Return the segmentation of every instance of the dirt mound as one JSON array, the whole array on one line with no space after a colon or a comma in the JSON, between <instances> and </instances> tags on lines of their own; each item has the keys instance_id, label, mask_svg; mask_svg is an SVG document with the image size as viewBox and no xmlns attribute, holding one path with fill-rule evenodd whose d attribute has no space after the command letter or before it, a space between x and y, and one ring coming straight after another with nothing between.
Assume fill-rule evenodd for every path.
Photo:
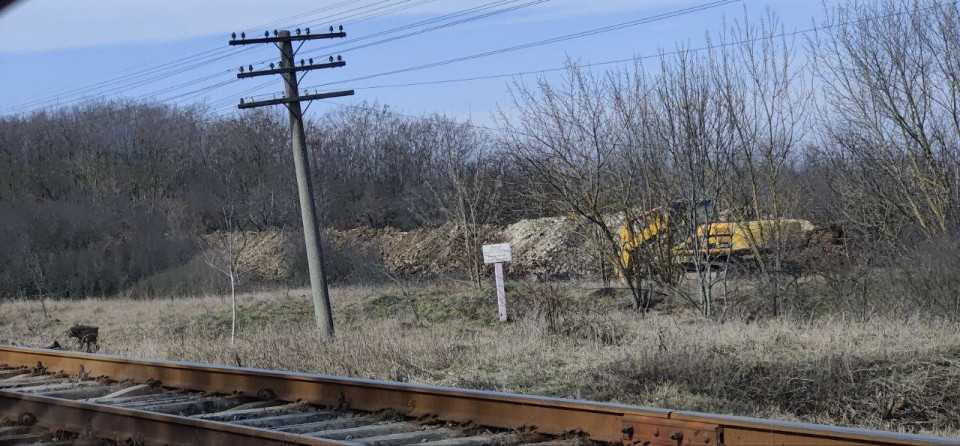
<instances>
[{"instance_id":1,"label":"dirt mound","mask_svg":"<svg viewBox=\"0 0 960 446\"><path fill-rule=\"evenodd\" d=\"M204 236L205 250L203 257L209 263L213 263L216 268L227 268L231 262L231 258L236 256L237 268L245 278L260 281L280 281L291 276L293 263L292 254L287 241L289 234L278 230L268 230L264 231L244 231L229 233L218 231Z\"/></svg>"},{"instance_id":2,"label":"dirt mound","mask_svg":"<svg viewBox=\"0 0 960 446\"><path fill-rule=\"evenodd\" d=\"M564 218L544 218L523 221L507 226L485 226L481 229L485 243L512 243L513 261L507 265L512 276L538 277L566 277L584 274L591 266L589 254L574 222ZM407 275L439 275L460 272L463 266L464 243L456 225L448 223L437 228L422 228L409 231L402 231L392 228L379 229L361 228L344 231L330 231L336 246L353 245L375 246L386 269L395 273Z\"/></svg>"},{"instance_id":3,"label":"dirt mound","mask_svg":"<svg viewBox=\"0 0 960 446\"><path fill-rule=\"evenodd\" d=\"M376 229L367 227L348 230L325 230L324 236L336 253L328 253L331 259L340 258L344 261L357 261L353 257L371 254L391 273L402 275L437 275L462 274L464 263L464 241L456 225L449 223L436 228L421 228L409 231L403 231L393 228ZM590 274L594 268L593 256L575 223L565 218L554 217L521 221L507 226L484 226L481 230L484 243L508 243L512 245L513 261L507 264L510 277L549 278L575 277ZM239 266L247 279L271 281L280 281L291 276L298 253L292 251L300 244L298 232L269 230L260 232L243 232L233 234L232 244L240 247ZM205 236L208 258L217 263L229 263L228 247L231 243L230 234L217 232Z\"/></svg>"},{"instance_id":4,"label":"dirt mound","mask_svg":"<svg viewBox=\"0 0 960 446\"><path fill-rule=\"evenodd\" d=\"M509 266L511 273L526 276L545 278L550 277L568 277L581 275L593 268L592 255L585 245L586 241L579 231L575 223L569 219L560 217L551 217L539 219L524 220L508 226L502 230L500 240L512 244L513 261Z\"/></svg>"}]
</instances>

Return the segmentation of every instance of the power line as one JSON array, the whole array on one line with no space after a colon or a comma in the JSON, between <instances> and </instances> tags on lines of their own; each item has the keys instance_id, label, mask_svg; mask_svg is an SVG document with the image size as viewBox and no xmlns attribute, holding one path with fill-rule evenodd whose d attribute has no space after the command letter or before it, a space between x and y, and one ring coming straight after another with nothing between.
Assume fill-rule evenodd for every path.
<instances>
[{"instance_id":1,"label":"power line","mask_svg":"<svg viewBox=\"0 0 960 446\"><path fill-rule=\"evenodd\" d=\"M457 11L443 15L386 30L369 35L356 40L361 40L375 36L379 36L407 29L425 24L435 23L439 21L462 16L473 12L480 11L504 4L515 3L522 0L499 0L481 5ZM479 16L472 17L453 23L449 23L445 26L451 26L487 17L504 12L511 11L524 7L545 2L550 0L535 0L523 4L499 10ZM407 36L401 36L396 38L385 40L377 44L391 42ZM259 87L255 87L241 94L245 95L251 91L257 91ZM257 63L261 64L269 62L274 59L266 59ZM337 45L328 45L320 49L332 47ZM420 33L434 30L421 30ZM230 99L225 99L216 102L224 102ZM303 53L316 52L312 50ZM269 96L269 93L263 96Z\"/></svg>"},{"instance_id":2,"label":"power line","mask_svg":"<svg viewBox=\"0 0 960 446\"><path fill-rule=\"evenodd\" d=\"M534 0L518 5L516 5L475 16L461 19L456 21L450 22L419 30L414 31L364 44L354 46L339 50L339 52L344 52L357 50L385 43L393 42L397 40L430 32L478 20L532 6L544 3L551 0ZM313 53L322 51L340 44L336 44L323 48L307 51L304 53ZM397 30L402 30L405 28L394 28ZM504 3L502 1L494 3ZM515 0L507 2L508 4Z\"/></svg>"},{"instance_id":3,"label":"power line","mask_svg":"<svg viewBox=\"0 0 960 446\"><path fill-rule=\"evenodd\" d=\"M440 16L396 27L351 40L351 42L359 41L407 30L413 27L421 26L452 18L454 18L480 10L488 9L504 3L513 3L522 0L498 0ZM344 43L335 43L313 49L304 52L304 54L318 53L339 46L346 44ZM362 47L374 46L378 44L389 43L410 36L404 34L403 36L395 37L378 41L374 43L363 45ZM435 28L439 29L454 25L487 17L494 14L489 14L450 24ZM433 31L434 29L411 33L410 35L422 34L424 32ZM551 0L537 0L530 3L540 3ZM357 49L357 47L351 47L339 52ZM268 62L273 59L269 59L260 62ZM500 10L504 13L508 10ZM509 10L520 9L518 8L513 8Z\"/></svg>"},{"instance_id":4,"label":"power line","mask_svg":"<svg viewBox=\"0 0 960 446\"><path fill-rule=\"evenodd\" d=\"M540 46L590 36L634 26L642 25L703 11L739 2L743 0L714 0L700 5L684 8L639 19L565 35L523 44L451 59L410 67L374 74L357 77L341 81L331 82L315 85L308 88L319 88L342 83L352 82L437 67L461 62Z\"/></svg>"},{"instance_id":5,"label":"power line","mask_svg":"<svg viewBox=\"0 0 960 446\"><path fill-rule=\"evenodd\" d=\"M199 66L177 71L183 65L197 62L202 56L229 53L215 58L214 61L221 60L239 53L239 51L229 51L212 50L190 56L179 59L179 63L173 66L163 68L161 72L153 72L149 68L88 87L74 91L65 98L61 95L54 99L58 107L102 95L109 94L131 88L139 88L168 78L171 73L176 72L177 74L198 68ZM382 0L375 3L337 13L338 18L346 18L366 14L349 23L354 23L433 1L436 0L422 0L409 5L410 0L391 3L391 0ZM453 18L518 0L500 0L422 21L376 34L381 35L419 25L449 18ZM446 24L436 27L407 34L397 38L402 38L483 18L550 0L539 0ZM182 88L188 88L211 77L207 76L199 80L192 80L154 92L141 95L139 99L169 92ZM233 82L220 82L199 90L194 90L188 93L174 96L175 98L192 97L193 93L203 94L231 84ZM44 100L40 99L20 106L40 105ZM376 43L368 43L365 47L387 42L383 41ZM393 8L386 11L376 12L385 8ZM343 15L351 12L356 12L351 15ZM269 59L256 64L266 63ZM66 102L60 102L66 98Z\"/></svg>"},{"instance_id":6,"label":"power line","mask_svg":"<svg viewBox=\"0 0 960 446\"><path fill-rule=\"evenodd\" d=\"M839 26L862 23L874 20L902 15L907 12L899 12L867 18L855 21L837 23L830 25L824 25L751 39L746 39L718 44L666 52L658 52L657 54L582 64L575 64L579 67L596 67L624 63L692 52L698 52L757 42L773 38L794 37L798 35L834 28ZM568 70L568 66L550 68L516 72L427 81L374 85L354 87L355 90L392 88L445 84L477 81L547 73ZM921 11L927 11L945 6L956 5L960 0L941 4L921 9Z\"/></svg>"},{"instance_id":7,"label":"power line","mask_svg":"<svg viewBox=\"0 0 960 446\"><path fill-rule=\"evenodd\" d=\"M330 21L338 21L345 18L355 18L350 23L356 23L375 18L393 12L414 7L426 3L432 2L437 0L422 0L412 4L400 5L413 0L381 0L375 3L339 12L321 20ZM135 77L140 80L136 81L124 79L119 80L127 82L105 91L101 88L105 86L103 82L89 88L85 92L94 90L83 97L73 99L63 103L59 102L59 97L55 99L56 104L60 106L80 101L105 94L117 92L129 88L138 88L168 78L168 73L177 70L180 66L164 67L165 72L158 74L148 72ZM205 52L217 51L213 55L231 52L224 56L218 57L213 60L221 60L247 50L234 51L228 50L213 50ZM200 94L215 90L233 82L225 82L210 85L208 90L203 90ZM189 80L179 86L184 89L197 83ZM178 71L178 73L190 71L201 67L203 65L196 65L192 67ZM253 63L259 65L268 63L271 59ZM117 85L116 81L106 83L106 86ZM381 11L385 8L394 8L387 11ZM142 96L147 97L152 94L148 93ZM300 25L308 24L312 22L304 22ZM345 4L350 2L342 2L337 5ZM344 15L353 11L354 14ZM40 103L42 99L34 102ZM154 76L142 79L150 75ZM195 58L200 56L189 56ZM376 8L372 7L382 5Z\"/></svg>"},{"instance_id":8,"label":"power line","mask_svg":"<svg viewBox=\"0 0 960 446\"><path fill-rule=\"evenodd\" d=\"M416 3L398 6L413 0L401 0L391 5L385 5L377 8L343 17L339 17L336 21L341 22L345 19L359 17L351 21L341 23L347 25L368 20L375 18L382 17L391 13L412 8L424 4L433 2L437 0L420 0ZM386 0L373 4L384 3L388 1ZM383 11L394 6L394 9Z\"/></svg>"},{"instance_id":9,"label":"power line","mask_svg":"<svg viewBox=\"0 0 960 446\"><path fill-rule=\"evenodd\" d=\"M718 7L737 2L741 0L718 0L695 6L681 9L616 24L543 40L478 54L434 63L380 74L365 76L356 79L365 79L418 69L422 69L480 57L485 57L491 55L548 44L620 29L630 26L634 26L664 20L675 17ZM330 85L342 83L348 81L338 81L312 86L306 88L314 89ZM535 0L526 4L537 3Z\"/></svg>"},{"instance_id":10,"label":"power line","mask_svg":"<svg viewBox=\"0 0 960 446\"><path fill-rule=\"evenodd\" d=\"M175 71L181 73L201 68L210 60L201 60L208 57L217 57L213 60L222 60L250 49L215 48L144 68L138 68L131 73L120 75L82 87L72 89L41 98L12 105L3 111L8 111L16 109L50 106L47 104L63 105L62 100L68 99L67 104L127 88L138 88L168 77L170 73ZM391 6L411 1L412 0L381 0L372 4L350 9L319 19L315 21L333 21L357 16L357 14L343 16L343 14L369 8L373 6L394 2ZM292 17L300 17L317 12L326 11L355 2L349 1L344 1L306 13L299 14ZM260 26L267 27L288 20L283 19ZM104 91L103 88L118 86ZM192 65L186 69L180 69L188 65ZM79 94L84 97L76 98Z\"/></svg>"}]
</instances>

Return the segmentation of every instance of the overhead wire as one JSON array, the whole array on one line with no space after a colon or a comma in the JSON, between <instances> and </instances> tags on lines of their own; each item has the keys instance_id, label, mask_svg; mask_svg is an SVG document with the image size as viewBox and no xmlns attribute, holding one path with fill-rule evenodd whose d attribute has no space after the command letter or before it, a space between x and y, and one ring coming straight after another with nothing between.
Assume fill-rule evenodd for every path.
<instances>
[{"instance_id":1,"label":"overhead wire","mask_svg":"<svg viewBox=\"0 0 960 446\"><path fill-rule=\"evenodd\" d=\"M703 4L679 9L646 17L588 30L522 44L450 59L378 73L356 77L344 80L323 83L308 87L312 89L386 76L427 69L510 52L522 50L594 35L640 25L652 23L693 13L712 9L739 2L743 0L715 0Z\"/></svg>"},{"instance_id":2,"label":"overhead wire","mask_svg":"<svg viewBox=\"0 0 960 446\"><path fill-rule=\"evenodd\" d=\"M794 37L800 35L828 29L839 26L860 23L905 14L905 12L890 13L859 20L818 26L750 39L746 39L672 51L661 51L656 54L596 62L582 63L577 63L576 67L595 67L619 64L693 52L700 52L750 43L754 43L772 38ZM568 66L550 68L458 78L402 83L356 86L350 87L356 90L392 88L397 88L478 81L555 72L569 70ZM953 1L920 9L926 11L945 6L959 4L960 0Z\"/></svg>"},{"instance_id":3,"label":"overhead wire","mask_svg":"<svg viewBox=\"0 0 960 446\"><path fill-rule=\"evenodd\" d=\"M307 89L316 89L325 86L418 70L539 46L569 40L670 18L738 2L742 0L719 0L691 7L603 27L486 52L428 64L334 82L330 82L307 87ZM528 6L538 4L549 0L534 0L518 5L513 5L509 7L411 32L389 39L384 39L350 48L358 49L460 24ZM222 81L167 98L165 100L179 99L178 104L235 82L235 80ZM186 82L141 96L137 99L159 95L190 87L219 75L222 71L201 78ZM443 18L454 18L478 11L515 2L502 0L470 8L441 16ZM514 73L435 81L432 83L448 83L499 77L506 77L524 73ZM415 83L366 86L357 87L361 89L388 88L403 86L426 85L431 82L415 82ZM123 89L132 86L129 82L106 90L107 93ZM243 91L241 96L260 89L270 83L265 83ZM437 23L438 17L414 23L424 24ZM364 37L368 38L385 35L392 31L388 30ZM405 0L388 6L396 7L413 0ZM548 69L529 72L534 73L553 71L557 69ZM155 77L147 83L157 81L159 77L165 77L165 73ZM390 0L382 0L366 7L385 3ZM626 60L603 62L607 64L621 62ZM409 29L409 27L398 27L393 30ZM340 12L340 14L350 12L361 8ZM224 102L229 99L223 99L215 102ZM365 13L370 13L373 9L367 9Z\"/></svg>"},{"instance_id":4,"label":"overhead wire","mask_svg":"<svg viewBox=\"0 0 960 446\"><path fill-rule=\"evenodd\" d=\"M140 73L135 73L75 91L71 95L56 97L55 102L56 107L66 105L94 97L121 91L130 88L139 88L165 79L174 73L178 74L191 69L181 70L179 65L174 65L157 72L145 69ZM372 4L339 12L334 16L336 19L355 18L350 24L427 3L436 0L423 0L410 4L411 0L403 0L391 3L391 0L382 0ZM214 55L229 52L231 54L215 57L214 62L241 52L228 50L212 50L196 55L189 56L179 59L180 63L189 63L213 51ZM499 1L445 15L440 18L456 17L467 13L488 8L505 2ZM165 88L156 94L161 94L181 88L186 88L196 85L199 81L191 80L174 86ZM207 86L210 90L202 90L199 94L218 89L234 82L218 82ZM450 24L441 27L446 27L472 20L483 18L493 14L488 14ZM439 20L435 18L416 23L430 23ZM142 95L139 99L155 95L152 93ZM254 63L259 64L269 62L272 58ZM426 32L429 30L421 30L410 35ZM37 103L24 104L31 107ZM191 95L177 95L178 98ZM400 30L405 28L396 28L392 31ZM537 3L548 0L541 0L533 3ZM502 10L496 13L507 12ZM514 7L507 10L518 9ZM390 10L382 11L386 8ZM382 5L376 8L372 7Z\"/></svg>"},{"instance_id":5,"label":"overhead wire","mask_svg":"<svg viewBox=\"0 0 960 446\"><path fill-rule=\"evenodd\" d=\"M480 15L464 18L456 21L445 23L422 29L408 32L400 35L382 39L367 43L353 46L338 50L338 52L343 52L354 51L386 43L391 43L401 39L439 30L482 19L528 7L548 2L549 0L532 0L524 3L493 11L488 12ZM322 52L338 45L343 45L347 42L343 42L309 50L304 52L306 54ZM517 0L513 0L505 2L494 2L499 4L506 3L512 3ZM354 43L358 40L363 40L362 38L349 42ZM397 30L402 30L405 28L394 28Z\"/></svg>"},{"instance_id":6,"label":"overhead wire","mask_svg":"<svg viewBox=\"0 0 960 446\"><path fill-rule=\"evenodd\" d=\"M349 23L356 23L378 17L390 12L409 8L437 0L423 0L409 5L410 0L382 0L375 3L340 12L322 20L332 20L336 21L345 18L354 18ZM128 82L106 91L101 91L66 102L72 103L107 93L111 93L128 88L138 88L144 85L165 79L167 73L161 73L145 80L142 84ZM201 94L220 88L233 83L234 82L219 82L208 86L209 90L202 90ZM193 80L178 85L177 88L184 88L197 84ZM274 59L270 58L262 61L254 62L250 65L262 65ZM218 60L237 54L239 50L229 55L216 58ZM393 7L388 11L381 11L389 7ZM58 101L57 105L61 106L65 104ZM180 70L177 74L190 70ZM304 21L301 25L310 23ZM174 70L175 66L167 69ZM350 12L355 14L344 15ZM379 7L373 8L378 5L384 5ZM186 95L177 95L181 97Z\"/></svg>"},{"instance_id":7,"label":"overhead wire","mask_svg":"<svg viewBox=\"0 0 960 446\"><path fill-rule=\"evenodd\" d=\"M158 63L148 67L131 67L115 73L115 77L104 81L100 81L79 89L85 92L112 82L118 79L122 79L142 73L148 73L167 65L185 62L195 62L199 57L221 54L228 51L240 52L244 49L223 48L218 45L218 47L197 53ZM327 11L355 2L357 0L348 0L283 19L256 26L259 27L267 27L305 16ZM77 88L59 90L44 98L24 103L15 104L14 107L21 107L33 105L51 98L77 92ZM181 50L185 51L197 47L206 45L208 41L220 40L220 37L210 37Z\"/></svg>"},{"instance_id":8,"label":"overhead wire","mask_svg":"<svg viewBox=\"0 0 960 446\"><path fill-rule=\"evenodd\" d=\"M455 18L471 13L484 10L504 4L515 3L523 0L498 0L462 10L457 11L440 16L416 22L376 33L374 35L382 36L392 32L396 32L425 24L429 24L448 19ZM475 16L470 17L438 26L425 30L421 30L401 36L376 42L375 44L381 44L439 29L489 17L493 15L516 10L525 7L546 2L551 0L533 0L525 3ZM268 59L260 63L273 60L274 59ZM372 43L364 46L370 46L375 45ZM270 96L271 92L265 95ZM361 38L367 38L367 36Z\"/></svg>"},{"instance_id":9,"label":"overhead wire","mask_svg":"<svg viewBox=\"0 0 960 446\"><path fill-rule=\"evenodd\" d=\"M214 60L221 60L225 58L252 49L248 48L215 48L160 64L138 69L134 72L121 75L83 87L77 88L58 94L13 105L5 110L35 107L51 102L56 105L62 105L62 101L75 98L79 95L85 95L78 100L86 99L104 94L104 87L113 87L119 85L119 88L109 88L107 92L145 85L167 78L174 70L178 74L200 68L210 61L201 59L217 56ZM334 21L344 17L356 17L357 14L342 16L348 12L352 12L380 4L393 2L394 5L407 2L412 0L381 0L374 3L334 14L317 20ZM353 2L344 1L314 11L326 11L338 6L346 5ZM280 20L262 26L268 26L284 21ZM192 66L182 70L187 64ZM138 81L144 82L138 86ZM71 100L66 103L76 102Z\"/></svg>"}]
</instances>

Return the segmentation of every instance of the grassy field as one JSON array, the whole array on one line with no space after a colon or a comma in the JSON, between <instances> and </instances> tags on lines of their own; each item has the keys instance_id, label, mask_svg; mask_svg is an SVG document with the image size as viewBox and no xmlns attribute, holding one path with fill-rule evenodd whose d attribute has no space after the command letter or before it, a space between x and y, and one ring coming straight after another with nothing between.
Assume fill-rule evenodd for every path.
<instances>
[{"instance_id":1,"label":"grassy field","mask_svg":"<svg viewBox=\"0 0 960 446\"><path fill-rule=\"evenodd\" d=\"M95 299L72 301L6 301L0 304L0 342L28 346L45 346L56 340L75 348L62 334L74 323L101 326L101 353L278 369L627 403L678 409L737 414L960 437L960 325L929 318L850 320L834 317L805 321L781 319L709 321L682 309L662 307L643 316L628 309L626 299L606 290L578 288L569 284L533 285L513 283L508 291L514 322L498 324L492 292L436 285L333 288L332 294L338 332L335 342L323 343L313 330L312 312L305 289L242 295L237 344L229 345L229 302L220 296L161 300Z\"/></svg>"}]
</instances>

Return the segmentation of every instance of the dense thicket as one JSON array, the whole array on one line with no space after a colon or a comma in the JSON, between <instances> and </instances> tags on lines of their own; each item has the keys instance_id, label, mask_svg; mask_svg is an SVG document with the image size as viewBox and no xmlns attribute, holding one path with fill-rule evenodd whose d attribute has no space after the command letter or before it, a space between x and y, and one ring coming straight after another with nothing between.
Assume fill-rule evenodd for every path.
<instances>
[{"instance_id":1,"label":"dense thicket","mask_svg":"<svg viewBox=\"0 0 960 446\"><path fill-rule=\"evenodd\" d=\"M254 112L236 118L210 119L199 109L116 102L97 102L55 112L0 119L0 261L0 296L48 294L63 296L100 295L116 292L143 278L195 257L201 249L199 235L223 229L263 230L270 228L300 228L300 220L286 117L280 113ZM415 119L399 118L384 107L339 109L308 124L309 148L321 219L326 227L391 226L405 229L441 223L452 216L439 207L456 176L446 170L457 147L467 169L486 143L476 138L476 129L438 117ZM470 144L435 143L451 136L471 137ZM230 222L222 217L229 210Z\"/></svg>"},{"instance_id":2,"label":"dense thicket","mask_svg":"<svg viewBox=\"0 0 960 446\"><path fill-rule=\"evenodd\" d=\"M809 299L813 283L828 282L845 297L831 303L856 301L859 306L923 308L960 317L960 279L937 265L959 260L955 233L960 227L960 92L960 16L956 5L924 0L886 2L849 1L829 11L827 20L805 43L784 30L775 15L738 20L702 50L681 49L631 69L597 74L572 65L564 82L515 86L516 117L503 117L506 129L500 142L525 175L528 195L556 211L573 217L630 287L637 308L645 307L655 293L678 296L708 316L716 315L716 304L753 295L763 298L755 307L774 314L797 311L810 314L824 310L825 300ZM774 225L755 237L769 240L765 249L751 248L751 290L735 289L729 274L740 266L711 255L706 238L690 237L687 259L676 256L672 244L644 243L628 258L621 256L618 215L634 215L677 199L690 203L713 199L718 206L709 220L755 221L806 218L818 224L837 224L827 238L839 238L840 250L821 246L803 254L789 238L787 223ZM681 219L684 236L695 233L700 221L692 205ZM650 221L628 221L634 234Z\"/></svg>"}]
</instances>

